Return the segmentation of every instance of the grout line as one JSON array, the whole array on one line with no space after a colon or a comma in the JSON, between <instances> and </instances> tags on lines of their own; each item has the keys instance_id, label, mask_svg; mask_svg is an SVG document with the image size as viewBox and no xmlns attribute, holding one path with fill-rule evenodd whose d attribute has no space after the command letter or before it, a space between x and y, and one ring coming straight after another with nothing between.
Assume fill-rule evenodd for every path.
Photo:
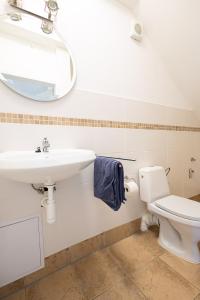
<instances>
[{"instance_id":1,"label":"grout line","mask_svg":"<svg viewBox=\"0 0 200 300\"><path fill-rule=\"evenodd\" d=\"M87 299L90 300L96 300L96 299L98 300L99 297L102 296L109 291L114 290L117 283L122 281L119 279L117 280L116 280L114 285L112 287L112 285L104 291L98 295L93 298ZM134 286L135 286L142 295L145 298L143 299L147 299L147 298L143 292L135 283L132 278L129 277L125 274L123 274L124 281L125 280L127 279L130 280L133 285Z\"/></svg>"},{"instance_id":2,"label":"grout line","mask_svg":"<svg viewBox=\"0 0 200 300\"><path fill-rule=\"evenodd\" d=\"M137 272L141 272L147 269L150 264L154 261L158 261L158 263L160 262L164 263L164 264L169 270L173 272L180 278L186 282L193 288L198 290L198 292L200 292L200 289L198 288L192 283L187 279L184 277L173 268L167 264L167 263L160 259L160 256L156 256L142 268L137 270L132 273L133 274ZM140 291L140 286L135 281L130 272L129 274L128 272L127 276L136 286ZM200 295L200 293L199 293L198 293L193 300L195 300L198 295ZM148 299L146 295L145 294L146 299ZM143 291L142 292L144 295Z\"/></svg>"},{"instance_id":3,"label":"grout line","mask_svg":"<svg viewBox=\"0 0 200 300\"><path fill-rule=\"evenodd\" d=\"M193 287L196 288L200 293L200 287L198 287L187 278L185 277L175 269L166 262L159 256L158 259L163 263L170 269L174 271L178 276L182 278L186 281ZM167 252L161 255L163 255L168 253L171 254L170 252L166 251ZM182 258L178 257L177 258L184 260Z\"/></svg>"},{"instance_id":4,"label":"grout line","mask_svg":"<svg viewBox=\"0 0 200 300\"><path fill-rule=\"evenodd\" d=\"M198 294L197 294L193 300L199 300L200 298L200 293Z\"/></svg>"},{"instance_id":5,"label":"grout line","mask_svg":"<svg viewBox=\"0 0 200 300\"><path fill-rule=\"evenodd\" d=\"M177 275L189 283L192 287L196 289L200 292L200 288L195 286L190 280L186 278L175 269L168 264L168 263L164 261L159 257L158 256L158 260L159 260L163 263L170 269L174 271Z\"/></svg>"}]
</instances>

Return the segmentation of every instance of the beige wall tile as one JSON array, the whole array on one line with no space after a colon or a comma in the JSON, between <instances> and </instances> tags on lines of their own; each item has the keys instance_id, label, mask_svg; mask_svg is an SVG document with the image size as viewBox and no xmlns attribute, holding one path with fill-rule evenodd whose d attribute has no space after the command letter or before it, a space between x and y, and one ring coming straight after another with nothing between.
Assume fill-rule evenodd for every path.
<instances>
[{"instance_id":1,"label":"beige wall tile","mask_svg":"<svg viewBox=\"0 0 200 300\"><path fill-rule=\"evenodd\" d=\"M70 247L69 251L70 251L71 262L74 262L81 258L82 258L102 248L103 248L103 234L97 236L82 242L78 244L71 247Z\"/></svg>"},{"instance_id":2,"label":"beige wall tile","mask_svg":"<svg viewBox=\"0 0 200 300\"><path fill-rule=\"evenodd\" d=\"M25 289L21 290L20 291L9 296L3 299L8 300L26 300L25 293Z\"/></svg>"},{"instance_id":3,"label":"beige wall tile","mask_svg":"<svg viewBox=\"0 0 200 300\"><path fill-rule=\"evenodd\" d=\"M24 278L20 279L12 283L1 288L0 289L0 300L3 296L4 297L17 291L24 287L24 279L22 279Z\"/></svg>"},{"instance_id":4,"label":"beige wall tile","mask_svg":"<svg viewBox=\"0 0 200 300\"><path fill-rule=\"evenodd\" d=\"M139 219L141 218L137 219L129 223L129 227L130 235L131 235L139 231L140 229L141 219Z\"/></svg>"},{"instance_id":5,"label":"beige wall tile","mask_svg":"<svg viewBox=\"0 0 200 300\"><path fill-rule=\"evenodd\" d=\"M117 242L122 239L126 238L126 237L130 236L130 228L129 224L126 224L121 226L110 230L104 233L103 232L104 246L108 246L113 244Z\"/></svg>"},{"instance_id":6,"label":"beige wall tile","mask_svg":"<svg viewBox=\"0 0 200 300\"><path fill-rule=\"evenodd\" d=\"M139 231L140 227L140 223L141 221L142 220L138 219L134 221L123 225L110 230L103 233L104 245L105 247L113 244L127 237L128 237L138 231Z\"/></svg>"}]
</instances>

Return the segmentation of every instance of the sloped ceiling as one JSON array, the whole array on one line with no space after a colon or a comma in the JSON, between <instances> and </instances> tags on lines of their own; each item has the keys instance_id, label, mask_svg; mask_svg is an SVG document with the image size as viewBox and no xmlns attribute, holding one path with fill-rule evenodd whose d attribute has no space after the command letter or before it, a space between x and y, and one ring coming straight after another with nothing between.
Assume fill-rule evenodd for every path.
<instances>
[{"instance_id":1,"label":"sloped ceiling","mask_svg":"<svg viewBox=\"0 0 200 300\"><path fill-rule=\"evenodd\" d=\"M137 17L143 22L145 31L152 43L163 60L172 78L184 97L189 102L200 117L200 0L153 0L120 0L134 12L132 13L137 13Z\"/></svg>"},{"instance_id":2,"label":"sloped ceiling","mask_svg":"<svg viewBox=\"0 0 200 300\"><path fill-rule=\"evenodd\" d=\"M119 0L119 2L120 2L129 8L134 11L138 3L138 0Z\"/></svg>"}]
</instances>

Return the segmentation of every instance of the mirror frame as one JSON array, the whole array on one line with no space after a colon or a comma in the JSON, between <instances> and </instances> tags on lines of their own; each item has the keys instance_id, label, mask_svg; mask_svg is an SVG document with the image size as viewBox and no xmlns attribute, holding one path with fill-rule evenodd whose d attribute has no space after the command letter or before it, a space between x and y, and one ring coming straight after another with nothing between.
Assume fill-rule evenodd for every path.
<instances>
[{"instance_id":1,"label":"mirror frame","mask_svg":"<svg viewBox=\"0 0 200 300\"><path fill-rule=\"evenodd\" d=\"M33 101L44 103L48 103L57 101L63 98L69 94L72 90L76 83L77 77L77 73L76 64L70 48L69 45L62 36L57 30L57 29L54 25L53 27L53 31L63 43L65 47L69 54L71 62L70 67L70 68L73 72L72 81L69 87L65 93L65 94L55 99L49 100L44 100L34 99L26 95L24 95L9 86L0 78L0 82L2 82L8 89L24 98L29 99ZM28 15L30 14L23 12L18 13L18 14L32 17L37 19L37 17L36 16ZM9 17L11 13L5 13L0 15L0 18L4 16ZM0 74L2 74L1 72L0 70Z\"/></svg>"}]
</instances>

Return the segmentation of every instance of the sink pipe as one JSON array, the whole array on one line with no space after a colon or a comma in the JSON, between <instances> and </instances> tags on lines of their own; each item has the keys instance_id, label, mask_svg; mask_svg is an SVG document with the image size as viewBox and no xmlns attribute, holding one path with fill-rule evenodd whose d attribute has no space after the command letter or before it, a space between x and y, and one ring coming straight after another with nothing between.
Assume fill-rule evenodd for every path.
<instances>
[{"instance_id":1,"label":"sink pipe","mask_svg":"<svg viewBox=\"0 0 200 300\"><path fill-rule=\"evenodd\" d=\"M36 187L36 185L32 185L33 189L37 191L40 195L41 194L45 195L41 201L41 207L44 207L46 211L46 220L48 224L52 224L55 223L56 219L56 202L54 198L54 192L56 189L56 185L54 184L50 185L41 185Z\"/></svg>"},{"instance_id":2,"label":"sink pipe","mask_svg":"<svg viewBox=\"0 0 200 300\"><path fill-rule=\"evenodd\" d=\"M46 210L46 217L47 223L51 224L55 223L56 219L56 202L54 198L54 196L55 184L53 185L47 185L43 187L48 190L46 191L47 195L47 196L44 197L41 202L41 206L45 208Z\"/></svg>"}]
</instances>

